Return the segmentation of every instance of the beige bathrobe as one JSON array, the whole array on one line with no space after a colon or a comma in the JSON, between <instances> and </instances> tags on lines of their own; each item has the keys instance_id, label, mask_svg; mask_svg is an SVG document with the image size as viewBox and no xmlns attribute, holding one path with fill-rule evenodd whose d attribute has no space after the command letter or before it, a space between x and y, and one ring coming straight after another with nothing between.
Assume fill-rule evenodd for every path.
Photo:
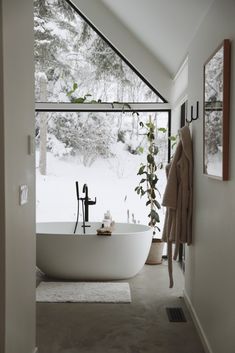
<instances>
[{"instance_id":1,"label":"beige bathrobe","mask_svg":"<svg viewBox=\"0 0 235 353\"><path fill-rule=\"evenodd\" d=\"M193 183L193 166L192 143L189 127L185 126L179 130L179 134L180 140L177 146L175 153L171 162L166 168L167 178L167 183L163 198L162 205L167 207L162 239L168 243L168 265L170 281L170 288L173 287L172 262L172 243L175 243L174 260L176 260L178 255L180 243L186 243L190 245L192 241L192 205L193 189L192 191Z\"/></svg>"}]
</instances>

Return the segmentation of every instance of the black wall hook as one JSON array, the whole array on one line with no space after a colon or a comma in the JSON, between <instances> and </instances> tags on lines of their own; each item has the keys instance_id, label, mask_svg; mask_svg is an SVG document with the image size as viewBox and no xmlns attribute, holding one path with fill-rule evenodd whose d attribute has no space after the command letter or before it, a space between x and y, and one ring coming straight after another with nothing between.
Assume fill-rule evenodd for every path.
<instances>
[{"instance_id":1,"label":"black wall hook","mask_svg":"<svg viewBox=\"0 0 235 353\"><path fill-rule=\"evenodd\" d=\"M194 119L193 114L193 105L191 105L191 117L190 121L186 116L186 121L187 123L191 123L193 121L197 120L199 117L199 101L197 101L196 106L196 116Z\"/></svg>"}]
</instances>

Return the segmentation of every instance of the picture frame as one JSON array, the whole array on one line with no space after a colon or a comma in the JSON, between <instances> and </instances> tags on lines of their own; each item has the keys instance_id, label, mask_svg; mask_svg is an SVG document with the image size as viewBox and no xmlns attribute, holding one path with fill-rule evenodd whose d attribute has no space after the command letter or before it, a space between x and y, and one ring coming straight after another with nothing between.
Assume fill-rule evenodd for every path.
<instances>
[{"instance_id":1,"label":"picture frame","mask_svg":"<svg viewBox=\"0 0 235 353\"><path fill-rule=\"evenodd\" d=\"M203 173L209 177L221 180L229 180L229 125L230 91L230 70L231 44L229 39L225 39L209 58L204 65L204 69L203 116Z\"/></svg>"}]
</instances>

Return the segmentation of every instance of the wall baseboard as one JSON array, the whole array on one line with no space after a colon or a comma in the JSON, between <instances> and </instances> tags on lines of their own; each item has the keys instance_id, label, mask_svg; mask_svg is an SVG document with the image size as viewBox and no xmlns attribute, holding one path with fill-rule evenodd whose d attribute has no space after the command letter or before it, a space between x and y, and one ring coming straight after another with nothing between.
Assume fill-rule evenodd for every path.
<instances>
[{"instance_id":1,"label":"wall baseboard","mask_svg":"<svg viewBox=\"0 0 235 353\"><path fill-rule=\"evenodd\" d=\"M195 310L188 295L187 294L184 289L183 294L185 303L190 313L196 328L202 343L205 353L213 353L213 352L208 341L205 333L200 322Z\"/></svg>"}]
</instances>

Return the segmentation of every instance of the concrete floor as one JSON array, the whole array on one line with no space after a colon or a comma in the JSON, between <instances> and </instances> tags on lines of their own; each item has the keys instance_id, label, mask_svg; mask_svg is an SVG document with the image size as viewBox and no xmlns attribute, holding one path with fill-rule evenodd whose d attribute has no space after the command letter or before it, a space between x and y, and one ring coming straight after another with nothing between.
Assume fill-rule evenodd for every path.
<instances>
[{"instance_id":1,"label":"concrete floor","mask_svg":"<svg viewBox=\"0 0 235 353\"><path fill-rule=\"evenodd\" d=\"M174 266L175 288L168 289L167 265L165 261L162 265L145 265L142 271L135 277L129 280L131 290L132 304L58 303L37 303L37 345L40 353L204 353L204 351L192 321L182 298L183 278L181 271L177 265ZM169 323L165 307L183 307L187 323ZM42 275L38 275L38 282L45 279Z\"/></svg>"}]
</instances>

